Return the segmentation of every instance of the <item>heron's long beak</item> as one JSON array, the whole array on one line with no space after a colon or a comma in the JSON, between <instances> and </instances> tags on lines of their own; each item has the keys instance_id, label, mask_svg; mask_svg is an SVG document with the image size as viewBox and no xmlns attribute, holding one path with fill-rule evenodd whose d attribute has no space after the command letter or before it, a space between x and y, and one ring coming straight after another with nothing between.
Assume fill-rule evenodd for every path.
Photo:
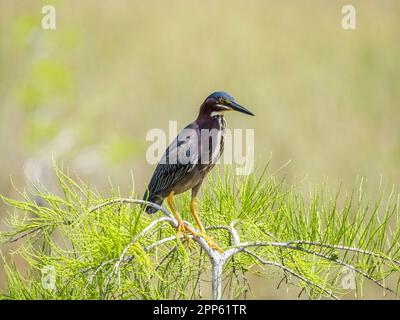
<instances>
[{"instance_id":1,"label":"heron's long beak","mask_svg":"<svg viewBox=\"0 0 400 320\"><path fill-rule=\"evenodd\" d=\"M253 116L254 116L254 114L244 107L240 105L234 101L231 101L230 106L233 110L243 113Z\"/></svg>"}]
</instances>

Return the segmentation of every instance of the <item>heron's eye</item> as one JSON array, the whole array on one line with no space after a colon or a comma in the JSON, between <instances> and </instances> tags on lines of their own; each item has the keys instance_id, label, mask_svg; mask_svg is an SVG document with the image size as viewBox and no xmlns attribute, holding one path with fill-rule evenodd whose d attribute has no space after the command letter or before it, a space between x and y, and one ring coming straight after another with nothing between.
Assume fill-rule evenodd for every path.
<instances>
[{"instance_id":1,"label":"heron's eye","mask_svg":"<svg viewBox=\"0 0 400 320\"><path fill-rule=\"evenodd\" d=\"M222 103L224 103L224 98L220 97L222 98L219 98L219 102Z\"/></svg>"}]
</instances>

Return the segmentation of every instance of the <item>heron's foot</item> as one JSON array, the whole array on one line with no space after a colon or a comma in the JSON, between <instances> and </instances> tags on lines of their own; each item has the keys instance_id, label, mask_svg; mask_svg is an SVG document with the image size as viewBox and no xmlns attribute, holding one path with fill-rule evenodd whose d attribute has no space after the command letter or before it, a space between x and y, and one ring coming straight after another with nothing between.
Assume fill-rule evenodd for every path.
<instances>
[{"instance_id":1,"label":"heron's foot","mask_svg":"<svg viewBox=\"0 0 400 320\"><path fill-rule=\"evenodd\" d=\"M179 236L181 233L185 233L186 229L186 227L183 221L178 220L178 223L177 232Z\"/></svg>"},{"instance_id":2,"label":"heron's foot","mask_svg":"<svg viewBox=\"0 0 400 320\"><path fill-rule=\"evenodd\" d=\"M183 235L183 240L186 247L189 248L190 246L190 239L188 235L188 228L184 223L183 221L178 221L177 236L177 238L181 238L182 233Z\"/></svg>"},{"instance_id":3,"label":"heron's foot","mask_svg":"<svg viewBox=\"0 0 400 320\"><path fill-rule=\"evenodd\" d=\"M203 231L200 235L202 236L210 247L211 248L216 250L220 253L224 252L223 251L215 242L213 239L204 232Z\"/></svg>"}]
</instances>

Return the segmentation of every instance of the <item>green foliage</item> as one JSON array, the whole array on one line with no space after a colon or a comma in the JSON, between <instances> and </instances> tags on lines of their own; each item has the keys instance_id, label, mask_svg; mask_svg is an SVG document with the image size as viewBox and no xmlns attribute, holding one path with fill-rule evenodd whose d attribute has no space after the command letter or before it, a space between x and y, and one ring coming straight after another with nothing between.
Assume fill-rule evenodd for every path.
<instances>
[{"instance_id":1,"label":"green foliage","mask_svg":"<svg viewBox=\"0 0 400 320\"><path fill-rule=\"evenodd\" d=\"M250 290L247 278L251 273L268 278L283 278L289 286L299 286L299 293L311 298L339 297L349 291L341 287L342 271L353 270L357 286L356 290L361 296L363 281L370 281L395 295L399 289L400 253L398 196L393 192L386 197L382 191L376 201L367 200L364 195L363 186L347 195L340 192L330 193L325 186L311 191L309 197L304 197L299 186L288 186L265 173L261 176L235 177L229 170L223 175L218 174L208 182L198 203L198 211L207 231L224 250L234 246L228 228L233 221L242 243L258 243L249 254L244 251L233 256L224 267L223 297L232 298L245 297ZM144 214L140 206L117 201L93 210L95 206L120 197L114 189L111 198L107 199L90 189L81 181L77 182L56 168L62 194L58 195L38 187L36 197L42 198L47 205L39 207L28 193L20 193L21 200L2 198L12 209L7 221L11 229L1 234L1 242L20 241L20 246L12 255L12 263L4 261L7 278L7 290L2 297L13 299L186 299L210 297L207 283L210 278L210 264L204 251L192 240L182 241L176 236L176 231L170 224L160 221L144 235L143 230L163 214L151 215ZM42 286L42 271L49 267L54 268L55 290ZM194 224L188 209L188 196L179 197L178 208L184 219ZM27 262L28 271L24 272L15 267L13 262L18 255ZM172 237L169 241L157 242ZM122 263L116 268L118 260Z\"/></svg>"}]
</instances>

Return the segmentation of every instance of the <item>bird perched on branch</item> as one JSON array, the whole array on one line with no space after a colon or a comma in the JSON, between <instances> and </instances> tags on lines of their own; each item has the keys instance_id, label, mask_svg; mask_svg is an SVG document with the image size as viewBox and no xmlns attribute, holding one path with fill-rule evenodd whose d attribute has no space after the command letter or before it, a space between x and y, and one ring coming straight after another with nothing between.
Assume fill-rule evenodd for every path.
<instances>
[{"instance_id":1,"label":"bird perched on branch","mask_svg":"<svg viewBox=\"0 0 400 320\"><path fill-rule=\"evenodd\" d=\"M198 226L202 237L207 241L210 246L219 250L219 248L207 234L195 210L195 199L204 179L213 167L223 152L224 144L224 136L226 128L226 122L224 118L224 112L232 110L254 116L254 114L242 106L238 104L232 96L224 92L214 92L205 99L201 106L197 119L182 130L175 139L168 147L158 164L148 185L147 190L144 195L144 200L161 205L165 198L170 209L175 216L178 222L178 230L198 236L190 227L185 226L182 219L176 209L173 200L173 196L184 192L190 189L192 190L190 207L190 211ZM145 211L150 214L159 211L150 206L146 206Z\"/></svg>"}]
</instances>

